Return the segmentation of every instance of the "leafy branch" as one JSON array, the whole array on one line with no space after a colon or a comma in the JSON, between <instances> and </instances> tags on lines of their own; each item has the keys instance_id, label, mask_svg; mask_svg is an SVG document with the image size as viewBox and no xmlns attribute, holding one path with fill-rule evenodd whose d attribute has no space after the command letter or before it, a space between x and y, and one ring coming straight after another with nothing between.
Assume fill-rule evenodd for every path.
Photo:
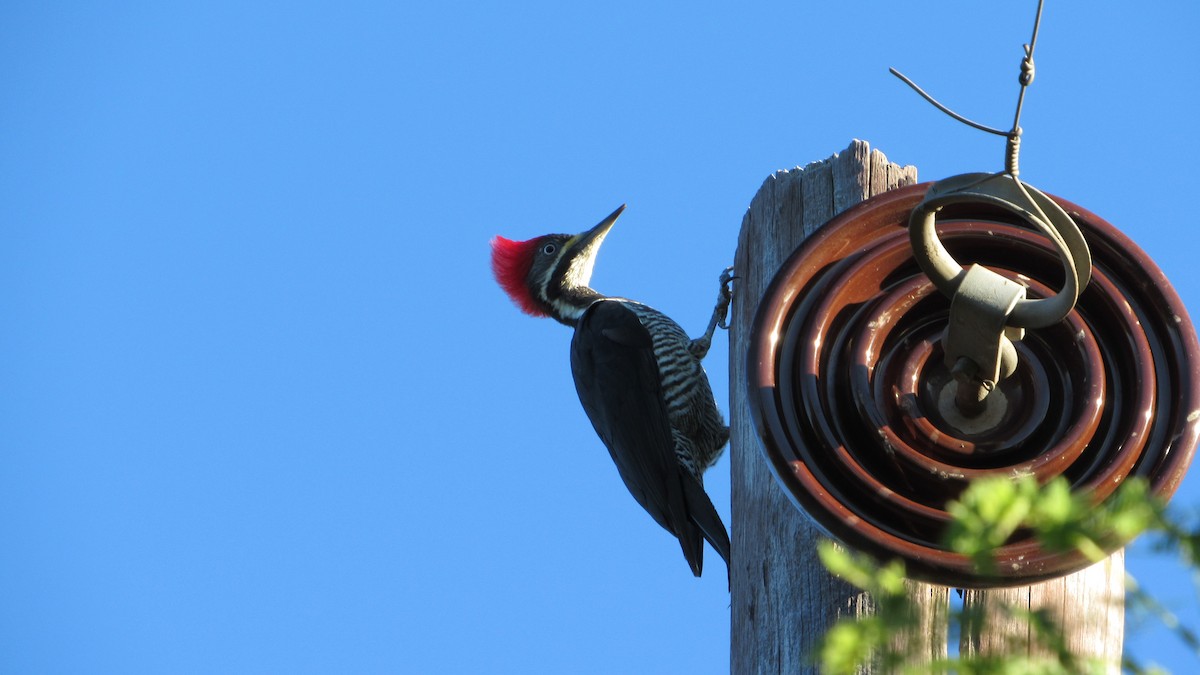
<instances>
[{"instance_id":1,"label":"leafy branch","mask_svg":"<svg viewBox=\"0 0 1200 675\"><path fill-rule=\"evenodd\" d=\"M1028 530L1045 549L1056 552L1078 551L1096 563L1106 557L1105 549L1147 531L1155 533L1155 551L1177 553L1185 564L1197 569L1200 558L1200 530L1194 517L1190 522L1168 514L1163 503L1154 497L1146 480L1130 479L1098 507L1092 494L1073 491L1062 477L1042 486L1031 476L1014 479L998 477L976 481L946 508L952 519L945 536L947 548L969 557L982 574L995 572L995 552L1021 530ZM859 619L842 619L826 633L817 656L822 672L838 675L858 672L864 664L875 663L885 672L924 673L957 673L963 675L1005 675L1019 673L1078 673L1104 669L1102 663L1082 662L1067 647L1062 628L1050 612L1005 608L1009 616L1027 625L1043 656L1013 655L968 655L915 665L902 640L894 639L917 624L917 609L906 592L904 564L897 560L881 564L866 555L850 552L828 541L818 545L824 567L875 597L877 609L874 615ZM1200 655L1200 636L1180 623L1130 578L1129 606L1157 617L1189 647ZM982 632L982 617L954 610L948 620ZM1162 672L1143 667L1129 656L1122 665L1126 671L1137 674Z\"/></svg>"}]
</instances>

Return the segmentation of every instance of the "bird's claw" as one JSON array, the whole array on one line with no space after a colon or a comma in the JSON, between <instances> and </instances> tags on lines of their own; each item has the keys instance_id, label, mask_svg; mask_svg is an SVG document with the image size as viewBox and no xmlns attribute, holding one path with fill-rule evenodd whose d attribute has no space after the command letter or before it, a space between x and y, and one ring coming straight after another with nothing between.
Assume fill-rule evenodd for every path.
<instances>
[{"instance_id":1,"label":"bird's claw","mask_svg":"<svg viewBox=\"0 0 1200 675\"><path fill-rule=\"evenodd\" d=\"M720 296L720 317L716 325L722 329L728 330L729 326L728 319L728 306L732 296L732 292L731 283L739 277L733 274L734 268L731 266L723 270L719 279L721 287Z\"/></svg>"},{"instance_id":2,"label":"bird's claw","mask_svg":"<svg viewBox=\"0 0 1200 675\"><path fill-rule=\"evenodd\" d=\"M737 276L733 274L735 268L731 266L723 270L720 276L719 281L724 293L731 293L729 286L732 281L738 278Z\"/></svg>"}]
</instances>

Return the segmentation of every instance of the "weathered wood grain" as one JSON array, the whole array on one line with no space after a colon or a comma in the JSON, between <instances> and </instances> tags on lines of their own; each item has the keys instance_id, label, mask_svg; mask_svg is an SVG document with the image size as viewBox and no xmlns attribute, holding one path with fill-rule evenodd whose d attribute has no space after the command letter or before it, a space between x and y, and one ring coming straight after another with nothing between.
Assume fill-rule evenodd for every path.
<instances>
[{"instance_id":1,"label":"weathered wood grain","mask_svg":"<svg viewBox=\"0 0 1200 675\"><path fill-rule=\"evenodd\" d=\"M1052 652L1040 642L1028 622L1010 612L1012 608L1023 611L1048 610L1062 630L1067 649L1080 660L1080 671L1119 674L1124 635L1124 553L1119 551L1107 559L1072 575L1028 586L999 589L965 591L963 599L965 616L960 651L964 655L1001 655L1046 656Z\"/></svg>"},{"instance_id":2,"label":"weathered wood grain","mask_svg":"<svg viewBox=\"0 0 1200 675\"><path fill-rule=\"evenodd\" d=\"M817 529L786 497L766 465L748 408L745 357L757 304L777 270L802 240L836 214L873 195L917 181L915 167L897 167L863 141L854 141L844 152L802 168L777 172L767 179L752 200L742 224L735 262L738 278L733 305L730 364L733 564L731 573L732 615L731 671L738 674L816 672L812 650L826 630L842 616L864 616L874 610L872 598L826 572L816 555ZM921 626L912 638L922 640L919 652L931 658L945 654L945 615L947 602L946 589L913 583L913 596L923 608Z\"/></svg>"}]
</instances>

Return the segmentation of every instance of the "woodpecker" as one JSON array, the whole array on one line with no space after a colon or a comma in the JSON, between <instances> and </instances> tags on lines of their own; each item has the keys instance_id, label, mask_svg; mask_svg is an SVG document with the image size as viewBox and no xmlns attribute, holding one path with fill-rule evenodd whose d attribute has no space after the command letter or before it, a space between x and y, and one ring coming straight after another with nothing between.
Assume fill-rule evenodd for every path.
<instances>
[{"instance_id":1,"label":"woodpecker","mask_svg":"<svg viewBox=\"0 0 1200 675\"><path fill-rule=\"evenodd\" d=\"M731 297L731 268L721 273L718 300L705 333L693 341L676 322L651 307L626 298L605 296L589 286L599 248L625 206L621 206L591 229L576 235L550 234L518 242L498 236L491 240L493 272L498 282L520 310L535 317L550 317L574 330L569 358L578 395L594 429L608 450L629 492L656 522L677 538L694 576L701 576L705 538L729 566L730 542L726 528L703 487L703 473L719 459L730 434L716 403L701 361L708 352L716 326L724 324Z\"/></svg>"}]
</instances>

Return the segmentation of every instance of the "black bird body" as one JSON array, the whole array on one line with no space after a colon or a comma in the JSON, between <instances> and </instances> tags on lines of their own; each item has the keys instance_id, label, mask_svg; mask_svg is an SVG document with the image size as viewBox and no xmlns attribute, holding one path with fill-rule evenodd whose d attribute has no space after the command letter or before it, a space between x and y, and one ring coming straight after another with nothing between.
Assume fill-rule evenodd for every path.
<instances>
[{"instance_id":1,"label":"black bird body","mask_svg":"<svg viewBox=\"0 0 1200 675\"><path fill-rule=\"evenodd\" d=\"M724 424L699 360L687 348L691 341L677 324L650 307L623 300L601 300L592 304L581 317L571 344L571 364L577 391L589 419L610 453L625 484L635 499L656 521L679 539L685 556L697 577L702 569L703 535L728 563L729 539L722 522L702 486L702 473L718 459L728 439L728 429Z\"/></svg>"},{"instance_id":2,"label":"black bird body","mask_svg":"<svg viewBox=\"0 0 1200 675\"><path fill-rule=\"evenodd\" d=\"M603 296L588 286L596 251L621 209L591 230L577 236L548 235L523 242L493 239L493 267L499 282L522 309L534 315L549 316L575 329L570 352L572 371L581 403L634 499L665 529L675 535L695 576L702 574L703 542L706 538L728 564L730 544L726 529L703 488L703 474L721 455L729 434L700 361L708 351L715 326L724 318L729 302L728 271L722 276L720 295L706 334L693 341L676 322L655 309L632 300Z\"/></svg>"}]
</instances>

